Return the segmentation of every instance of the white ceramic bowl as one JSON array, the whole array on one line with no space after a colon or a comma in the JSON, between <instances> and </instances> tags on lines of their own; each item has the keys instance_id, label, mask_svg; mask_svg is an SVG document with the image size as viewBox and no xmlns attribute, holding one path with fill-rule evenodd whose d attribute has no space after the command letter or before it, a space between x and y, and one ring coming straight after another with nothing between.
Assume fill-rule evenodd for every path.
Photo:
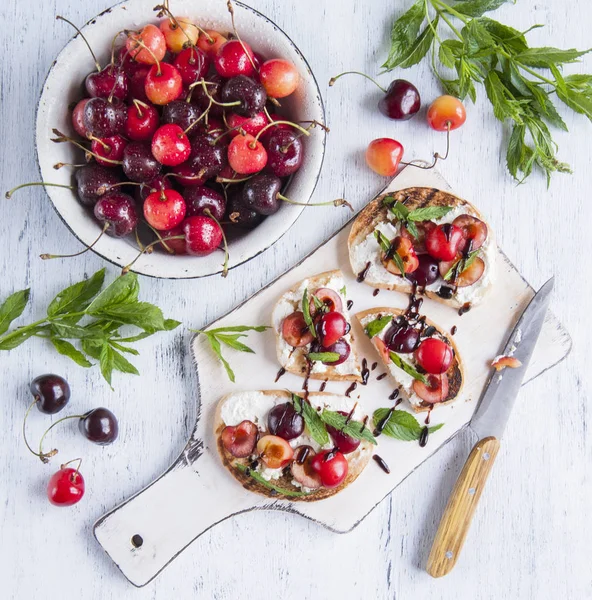
<instances>
[{"instance_id":1,"label":"white ceramic bowl","mask_svg":"<svg viewBox=\"0 0 592 600\"><path fill-rule=\"evenodd\" d=\"M71 144L56 144L50 141L53 127L68 133L73 133L68 105L82 98L84 79L95 67L83 40L76 35L63 49L52 66L45 82L38 107L36 134L38 159L43 181L70 184L73 178L71 168L53 169L56 162L75 162L81 155ZM324 123L324 108L319 88L310 67L296 46L281 29L261 13L239 2L234 2L236 24L242 38L266 58L279 57L292 61L301 73L301 84L296 92L282 101L282 110L293 120L316 120ZM103 12L81 28L102 65L108 64L111 42L114 34L123 29L137 29L149 22L158 22L153 11L154 0L127 0ZM155 250L152 254L142 256L135 264L133 270L144 275L166 278L194 278L220 273L222 269L222 255L219 251L205 257L173 256ZM230 266L237 266L267 249L287 231L305 207L285 203L277 213L269 217L254 230L231 241ZM88 210L78 202L75 193L64 188L46 187L47 192L56 211L74 235L84 244L90 245L100 232L100 227ZM326 132L317 127L305 141L304 163L290 182L286 194L299 202L308 202L315 188L323 162ZM174 0L174 14L191 17L202 27L226 32L232 30L225 0ZM103 236L93 249L98 255L119 266L126 266L137 256L138 250L133 239L119 239Z\"/></svg>"}]
</instances>

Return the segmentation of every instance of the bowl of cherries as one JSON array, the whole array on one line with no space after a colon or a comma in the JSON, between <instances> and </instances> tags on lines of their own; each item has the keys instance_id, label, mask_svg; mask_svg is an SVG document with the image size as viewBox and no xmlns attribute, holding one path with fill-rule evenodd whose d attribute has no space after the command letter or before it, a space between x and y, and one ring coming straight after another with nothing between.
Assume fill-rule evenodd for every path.
<instances>
[{"instance_id":1,"label":"bowl of cherries","mask_svg":"<svg viewBox=\"0 0 592 600\"><path fill-rule=\"evenodd\" d=\"M87 23L60 53L47 76L39 103L36 130L37 152L44 186L56 211L75 236L102 257L126 269L150 276L169 278L191 278L223 273L266 250L290 228L309 201L320 174L325 148L324 108L318 85L303 55L282 30L259 12L239 2L172 0L150 10L144 0L128 0L112 7Z\"/></svg>"}]
</instances>

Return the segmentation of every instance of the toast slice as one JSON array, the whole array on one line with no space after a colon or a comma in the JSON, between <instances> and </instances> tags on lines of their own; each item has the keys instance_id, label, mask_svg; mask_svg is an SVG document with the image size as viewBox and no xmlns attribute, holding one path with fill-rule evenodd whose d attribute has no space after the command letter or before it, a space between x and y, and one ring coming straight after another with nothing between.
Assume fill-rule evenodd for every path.
<instances>
[{"instance_id":1,"label":"toast slice","mask_svg":"<svg viewBox=\"0 0 592 600\"><path fill-rule=\"evenodd\" d=\"M276 469L270 469L258 458L256 448L251 455L244 458L236 458L224 447L221 434L226 426L235 426L246 419L252 422L258 427L258 437L268 433L268 413L274 406L292 401L295 395L285 390L264 390L260 391L238 392L225 396L218 403L214 419L214 431L217 441L217 448L223 465L244 488L271 498L309 502L321 500L332 496L343 490L357 478L367 465L373 453L373 444L363 439L355 451L344 455L348 462L348 473L342 484L334 488L319 487L311 490L298 483L291 472L291 465ZM311 392L308 396L308 401L313 410L319 413L324 409L350 413L353 409L352 420L361 421L364 416L356 401L348 397L322 392ZM328 443L320 446L311 436L307 425L302 434L288 443L293 447L310 446L312 455L322 449L329 450L335 446L333 440L328 436ZM307 402L299 394L300 402Z\"/></svg>"},{"instance_id":2,"label":"toast slice","mask_svg":"<svg viewBox=\"0 0 592 600\"><path fill-rule=\"evenodd\" d=\"M418 293L457 309L462 308L466 310L480 302L493 282L496 247L491 228L476 208L467 201L447 192L434 188L413 187L382 195L370 202L361 212L352 225L348 240L350 263L355 274L367 284L375 288L380 288L409 293L414 289L413 281L386 269L383 260L384 254L374 233L378 229L389 242L401 234L403 223L388 206L399 202L409 211L431 207L450 207L450 211L444 215L429 221L430 226L451 223L456 218L465 214L477 218L485 225L486 237L473 260L482 260L484 269L479 279L470 285L464 285L462 278L454 277L445 282L441 273L434 282L424 287L418 286ZM410 237L414 246L419 245L414 237ZM415 222L416 226L421 226L421 222ZM416 252L426 251L423 247Z\"/></svg>"},{"instance_id":3,"label":"toast slice","mask_svg":"<svg viewBox=\"0 0 592 600\"><path fill-rule=\"evenodd\" d=\"M383 362L387 367L392 377L399 386L401 397L408 401L415 412L423 412L431 410L436 407L450 404L458 398L464 384L464 370L461 357L455 343L435 324L423 316L415 319L409 318L408 311L384 307L366 310L356 314L356 318L368 336L379 353ZM421 387L411 372L415 371L417 375L426 377L430 387L429 376L419 366L413 353L398 353L399 358L411 368L408 372L396 365L391 358L389 350L386 345L385 340L393 331L388 329L401 326L418 329L419 335L417 346L427 338L432 337L439 339L451 347L453 356L452 361L447 371L442 375L446 377L446 390L440 397L432 398L433 402L427 402L418 395L417 388ZM444 385L439 389L444 392Z\"/></svg>"},{"instance_id":4,"label":"toast slice","mask_svg":"<svg viewBox=\"0 0 592 600\"><path fill-rule=\"evenodd\" d=\"M285 370L300 376L316 379L339 381L362 381L360 364L354 346L354 342L345 294L345 285L341 271L335 270L322 273L308 278L302 281L283 294L274 307L272 314L272 321L276 337L276 345L278 360ZM282 330L285 319L296 312L304 312L303 299L305 291L309 300L310 307L312 295L322 289L329 289L336 296L335 301L339 304L338 311L342 314L351 328L343 337L350 350L349 355L345 361L335 365L317 360L309 361L308 357L316 341L308 333L309 329L304 323L301 329L306 333L310 342L295 348L286 341ZM310 314L314 320L314 304Z\"/></svg>"}]
</instances>

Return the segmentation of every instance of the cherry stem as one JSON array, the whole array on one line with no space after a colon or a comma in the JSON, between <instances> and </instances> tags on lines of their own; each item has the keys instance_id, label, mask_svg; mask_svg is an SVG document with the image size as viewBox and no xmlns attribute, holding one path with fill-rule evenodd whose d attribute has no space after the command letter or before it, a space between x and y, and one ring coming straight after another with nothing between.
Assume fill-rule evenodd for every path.
<instances>
[{"instance_id":1,"label":"cherry stem","mask_svg":"<svg viewBox=\"0 0 592 600\"><path fill-rule=\"evenodd\" d=\"M115 44L117 39L120 35L125 33L125 30L120 30L122 31L117 32L113 38L111 46L111 65L113 66L115 62Z\"/></svg>"},{"instance_id":2,"label":"cherry stem","mask_svg":"<svg viewBox=\"0 0 592 600\"><path fill-rule=\"evenodd\" d=\"M230 14L233 31L236 37L248 58L254 70L258 73L259 71L251 55L247 50L244 43L240 37L236 28L235 23L234 14L234 10L230 0L227 0L227 7Z\"/></svg>"},{"instance_id":3,"label":"cherry stem","mask_svg":"<svg viewBox=\"0 0 592 600\"><path fill-rule=\"evenodd\" d=\"M330 79L329 86L333 86L338 79L345 75L354 74L360 75L364 77L372 82L380 89L385 93L387 93L387 89L382 86L374 79L368 75L362 72L356 71L346 71Z\"/></svg>"},{"instance_id":4,"label":"cherry stem","mask_svg":"<svg viewBox=\"0 0 592 600\"><path fill-rule=\"evenodd\" d=\"M209 208L205 208L204 213L213 220L214 220L219 227L221 231L223 240L224 252L225 256L224 257L223 270L221 274L223 278L226 278L228 274L228 268L229 254L227 240L224 230L221 225L219 221L213 215Z\"/></svg>"},{"instance_id":5,"label":"cherry stem","mask_svg":"<svg viewBox=\"0 0 592 600\"><path fill-rule=\"evenodd\" d=\"M229 133L233 131L237 131L238 130L242 135L246 135L246 133L242 127L242 125L239 125L232 128L230 128L225 131L209 143L214 146L217 142L219 140Z\"/></svg>"},{"instance_id":6,"label":"cherry stem","mask_svg":"<svg viewBox=\"0 0 592 600\"><path fill-rule=\"evenodd\" d=\"M416 164L420 159L413 160L415 161L405 162L401 161L400 164L407 166L411 166L417 168L428 170L433 169L439 160L443 161L447 159L449 154L450 146L450 132L451 122L447 120L447 132L446 151L443 157L438 152L434 153L433 157L433 161L431 165ZM425 162L424 160L419 162Z\"/></svg>"},{"instance_id":7,"label":"cherry stem","mask_svg":"<svg viewBox=\"0 0 592 600\"><path fill-rule=\"evenodd\" d=\"M69 142L81 149L88 155L92 156L99 161L102 161L117 165L123 165L122 161L118 161L99 156L95 153L85 147L81 144L75 140L66 136L57 129L52 129L53 134L59 137L55 138L51 138L51 141L58 143Z\"/></svg>"},{"instance_id":8,"label":"cherry stem","mask_svg":"<svg viewBox=\"0 0 592 600\"><path fill-rule=\"evenodd\" d=\"M203 78L197 83L201 83L204 90L204 92L211 102L219 106L226 107L230 107L237 106L241 105L242 102L239 100L233 102L227 103L221 103L215 100L209 93L207 89L207 84ZM194 85L196 84L191 84Z\"/></svg>"},{"instance_id":9,"label":"cherry stem","mask_svg":"<svg viewBox=\"0 0 592 600\"><path fill-rule=\"evenodd\" d=\"M27 448L32 454L40 458L43 463L49 462L49 458L53 456L57 453L57 450L53 450L49 453L45 454L39 453L32 449L30 445L27 440L26 433L26 422L32 408L36 405L39 400L39 396L35 396L35 400L30 404L27 410L23 421L22 432L24 441Z\"/></svg>"},{"instance_id":10,"label":"cherry stem","mask_svg":"<svg viewBox=\"0 0 592 600\"><path fill-rule=\"evenodd\" d=\"M61 20L67 23L74 28L81 37L85 43L89 50L93 58L96 67L98 72L100 72L101 68L99 63L89 43L78 27L73 23L67 19L57 14L56 20Z\"/></svg>"},{"instance_id":11,"label":"cherry stem","mask_svg":"<svg viewBox=\"0 0 592 600\"><path fill-rule=\"evenodd\" d=\"M145 250L145 246L142 243L139 237L138 230L137 226L134 230L135 238L136 242L138 246L139 250L143 252Z\"/></svg>"},{"instance_id":12,"label":"cherry stem","mask_svg":"<svg viewBox=\"0 0 592 600\"><path fill-rule=\"evenodd\" d=\"M330 201L317 203L312 203L298 202L290 199L278 193L276 197L285 202L292 204L304 206L327 206L331 205L336 207L343 206L347 207L353 212L354 210L350 203L345 200L341 198Z\"/></svg>"},{"instance_id":13,"label":"cherry stem","mask_svg":"<svg viewBox=\"0 0 592 600\"><path fill-rule=\"evenodd\" d=\"M154 60L157 67L157 76L161 76L162 74L160 62L152 50L146 46L142 40L138 36L132 39L136 45L136 50L138 46L141 47L147 51L151 55Z\"/></svg>"},{"instance_id":14,"label":"cherry stem","mask_svg":"<svg viewBox=\"0 0 592 600\"><path fill-rule=\"evenodd\" d=\"M81 164L77 164L60 162L53 165L54 170L58 170L66 166L77 168L83 167L86 166L86 163Z\"/></svg>"},{"instance_id":15,"label":"cherry stem","mask_svg":"<svg viewBox=\"0 0 592 600\"><path fill-rule=\"evenodd\" d=\"M310 136L310 131L297 124L289 121L282 120L272 121L272 122L268 124L259 131L250 145L251 148L254 148L256 143L264 132L270 128L281 124L285 124L293 127L297 129L307 136Z\"/></svg>"},{"instance_id":16,"label":"cherry stem","mask_svg":"<svg viewBox=\"0 0 592 600\"><path fill-rule=\"evenodd\" d=\"M110 226L108 222L106 222L103 227L102 231L92 244L91 244L84 249L76 253L67 255L54 255L45 253L40 255L40 259L46 260L60 258L71 258L82 255L93 248L99 241L104 234Z\"/></svg>"},{"instance_id":17,"label":"cherry stem","mask_svg":"<svg viewBox=\"0 0 592 600\"><path fill-rule=\"evenodd\" d=\"M322 128L326 133L330 133L330 128L328 127L324 124L316 120L308 121L310 120L303 120L298 122L303 123L310 123L314 126L318 126Z\"/></svg>"},{"instance_id":18,"label":"cherry stem","mask_svg":"<svg viewBox=\"0 0 592 600\"><path fill-rule=\"evenodd\" d=\"M215 181L218 183L235 184L244 182L248 180L252 177L252 175L247 177L239 179L233 179L221 177L217 176Z\"/></svg>"},{"instance_id":19,"label":"cherry stem","mask_svg":"<svg viewBox=\"0 0 592 600\"><path fill-rule=\"evenodd\" d=\"M175 28L179 28L185 36L190 47L195 48L195 45L185 30L181 25L177 19L170 10L167 5L156 5L153 10L159 12L157 16L164 16L165 14L168 16L169 20ZM201 31L199 27L193 23L186 24L195 28L199 31Z\"/></svg>"},{"instance_id":20,"label":"cherry stem","mask_svg":"<svg viewBox=\"0 0 592 600\"><path fill-rule=\"evenodd\" d=\"M150 107L147 104L140 100L134 98L133 103L137 111L138 118L142 118L143 117L143 113L140 107L143 107L147 109Z\"/></svg>"},{"instance_id":21,"label":"cherry stem","mask_svg":"<svg viewBox=\"0 0 592 600\"><path fill-rule=\"evenodd\" d=\"M110 151L112 150L111 146L99 138L90 134L89 133L88 138L88 139L92 141L95 141L101 145L105 150Z\"/></svg>"},{"instance_id":22,"label":"cherry stem","mask_svg":"<svg viewBox=\"0 0 592 600\"><path fill-rule=\"evenodd\" d=\"M144 250L139 253L133 261L122 269L122 275L127 274L138 259L144 254L150 251L155 245L171 240L184 240L186 236L182 235L178 235L159 239L147 245Z\"/></svg>"},{"instance_id":23,"label":"cherry stem","mask_svg":"<svg viewBox=\"0 0 592 600\"><path fill-rule=\"evenodd\" d=\"M29 183L21 184L10 190L5 193L5 198L10 199L14 193L16 191L23 188L28 187L34 186L53 187L58 187L68 189L75 191L75 187L63 184L40 182L31 182Z\"/></svg>"},{"instance_id":24,"label":"cherry stem","mask_svg":"<svg viewBox=\"0 0 592 600\"><path fill-rule=\"evenodd\" d=\"M206 118L212 105L212 101L210 98L210 102L208 106L202 114L185 129L183 133L186 135L193 127L203 119Z\"/></svg>"},{"instance_id":25,"label":"cherry stem","mask_svg":"<svg viewBox=\"0 0 592 600\"><path fill-rule=\"evenodd\" d=\"M56 426L60 423L66 420L76 418L80 419L85 415L70 415L61 418L55 422L45 431L40 440L39 445L39 452L34 454L40 457L42 461L46 463L48 461L43 459L42 457L49 457L53 456L58 453L57 449L52 450L48 453L44 453L42 449L43 442L47 434ZM65 465L69 464L75 460L82 460L80 459L74 459L63 465L61 465L61 469L65 467Z\"/></svg>"},{"instance_id":26,"label":"cherry stem","mask_svg":"<svg viewBox=\"0 0 592 600\"><path fill-rule=\"evenodd\" d=\"M75 470L75 474L78 475L81 467L82 462L82 458L78 458L68 461L60 466L61 469L63 469L68 465L74 462L78 461L78 465Z\"/></svg>"},{"instance_id":27,"label":"cherry stem","mask_svg":"<svg viewBox=\"0 0 592 600\"><path fill-rule=\"evenodd\" d=\"M173 254L174 254L174 250L167 245L160 233L160 232L150 225L147 221L143 221L147 226L156 236L162 245L168 253ZM148 253L151 253L153 249L151 247L148 251Z\"/></svg>"}]
</instances>

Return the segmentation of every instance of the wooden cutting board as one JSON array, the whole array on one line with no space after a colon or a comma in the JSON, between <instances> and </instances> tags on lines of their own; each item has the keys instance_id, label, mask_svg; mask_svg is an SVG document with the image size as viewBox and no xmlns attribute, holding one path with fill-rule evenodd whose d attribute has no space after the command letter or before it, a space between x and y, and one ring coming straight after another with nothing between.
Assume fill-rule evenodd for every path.
<instances>
[{"instance_id":1,"label":"wooden cutting board","mask_svg":"<svg viewBox=\"0 0 592 600\"><path fill-rule=\"evenodd\" d=\"M495 284L481 305L460 317L454 309L426 299L421 311L447 331L456 325L458 330L454 338L464 359L466 380L462 394L455 404L433 410L431 424L445 423L440 430L430 435L427 446L380 437L377 451L391 468L388 476L372 461L354 484L336 496L318 502L298 503L271 500L247 491L223 468L219 460L212 428L215 405L224 394L242 390L271 389L301 390L303 379L287 373L274 384L278 368L273 331L251 334L248 341L256 354L244 354L229 349L223 350L236 372L236 384L230 382L203 335L193 338L191 345L198 376L196 399L199 405L197 422L191 438L175 463L159 478L143 490L99 519L94 527L95 537L130 582L137 586L144 586L187 546L210 527L234 515L254 509L279 510L302 515L338 533L350 531L407 476L464 427L469 421L491 373L490 362L498 354L518 317L535 292L500 250ZM342 269L347 287L347 298L353 301L352 313L379 306L407 307L407 295L383 290L374 297L372 287L357 283L349 265L347 246L349 223L299 264L209 327L270 324L272 307L283 292L304 278L327 270ZM572 340L553 314L549 313L525 378L526 383L558 363L569 353ZM372 372L367 386L359 386L352 395L369 415L378 407L393 406L388 397L396 386L388 376L379 381L376 377L386 370L380 366ZM438 172L407 168L383 191L392 191L412 186L427 186L452 191ZM354 322L360 357L366 357L370 365L378 359L371 344ZM329 382L325 390L344 394L349 383ZM317 390L321 381L311 382L310 391Z\"/></svg>"}]
</instances>

